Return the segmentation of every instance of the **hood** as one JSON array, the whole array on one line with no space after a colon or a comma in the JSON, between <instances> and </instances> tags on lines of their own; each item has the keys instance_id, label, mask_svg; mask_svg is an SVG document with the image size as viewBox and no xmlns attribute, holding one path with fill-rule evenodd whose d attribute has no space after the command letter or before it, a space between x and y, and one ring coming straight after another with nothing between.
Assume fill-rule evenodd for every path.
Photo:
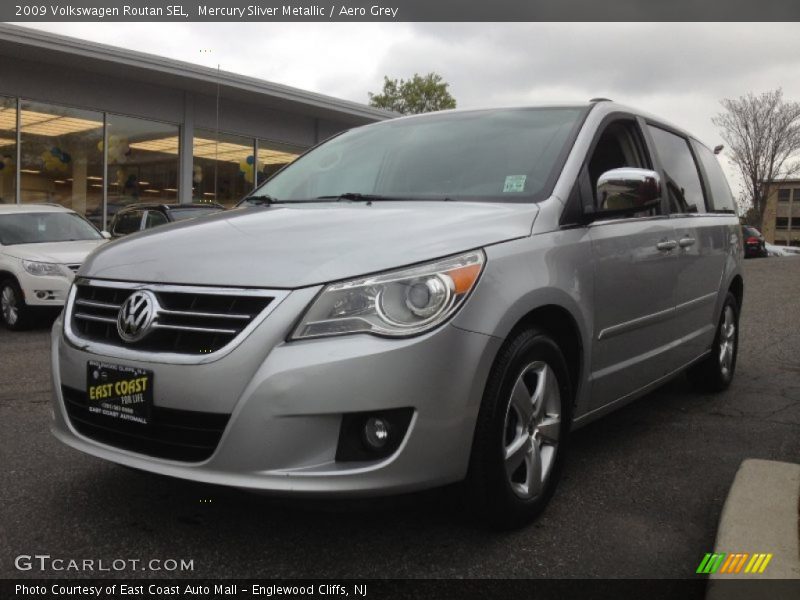
<instances>
[{"instance_id":1,"label":"hood","mask_svg":"<svg viewBox=\"0 0 800 600\"><path fill-rule=\"evenodd\" d=\"M90 252L108 241L104 239L86 240L40 243L8 245L3 248L5 254L24 260L64 264L82 264Z\"/></svg>"},{"instance_id":2,"label":"hood","mask_svg":"<svg viewBox=\"0 0 800 600\"><path fill-rule=\"evenodd\" d=\"M232 210L191 221L164 226L109 243L87 261L79 274L104 279L166 283L275 288L297 288L340 280L429 260L530 234L533 221L538 209L535 204L516 204L453 202L395 202L379 201L371 204L336 202L280 205Z\"/></svg>"}]
</instances>

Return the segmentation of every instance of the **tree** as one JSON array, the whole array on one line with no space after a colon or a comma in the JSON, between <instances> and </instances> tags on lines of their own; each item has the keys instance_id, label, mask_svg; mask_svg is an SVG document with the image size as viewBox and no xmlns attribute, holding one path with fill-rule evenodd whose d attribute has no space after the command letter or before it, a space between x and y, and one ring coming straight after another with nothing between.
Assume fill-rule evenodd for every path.
<instances>
[{"instance_id":1,"label":"tree","mask_svg":"<svg viewBox=\"0 0 800 600\"><path fill-rule=\"evenodd\" d=\"M761 226L771 183L775 180L792 176L800 167L797 157L800 146L800 103L785 101L781 88L758 95L750 93L735 99L722 99L721 104L725 110L712 118L712 122L721 129L721 135L729 147L731 162L737 167L744 181L743 199L749 218Z\"/></svg>"},{"instance_id":2,"label":"tree","mask_svg":"<svg viewBox=\"0 0 800 600\"><path fill-rule=\"evenodd\" d=\"M405 114L415 114L456 108L456 101L448 91L449 84L443 81L442 76L432 72L423 77L415 73L411 79L405 80L390 79L385 76L382 93L377 94L369 93L370 105L374 107L386 109Z\"/></svg>"}]
</instances>

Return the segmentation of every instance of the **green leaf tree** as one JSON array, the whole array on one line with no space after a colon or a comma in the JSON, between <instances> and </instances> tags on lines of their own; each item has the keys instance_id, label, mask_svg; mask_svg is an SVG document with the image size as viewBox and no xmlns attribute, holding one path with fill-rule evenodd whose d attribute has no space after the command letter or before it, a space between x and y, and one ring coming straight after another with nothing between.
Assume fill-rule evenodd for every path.
<instances>
[{"instance_id":1,"label":"green leaf tree","mask_svg":"<svg viewBox=\"0 0 800 600\"><path fill-rule=\"evenodd\" d=\"M384 78L383 92L376 94L369 92L369 104L374 107L390 110L404 114L416 114L456 108L456 100L448 91L449 84L445 82L439 74L432 72L424 76L415 73L410 80Z\"/></svg>"}]
</instances>

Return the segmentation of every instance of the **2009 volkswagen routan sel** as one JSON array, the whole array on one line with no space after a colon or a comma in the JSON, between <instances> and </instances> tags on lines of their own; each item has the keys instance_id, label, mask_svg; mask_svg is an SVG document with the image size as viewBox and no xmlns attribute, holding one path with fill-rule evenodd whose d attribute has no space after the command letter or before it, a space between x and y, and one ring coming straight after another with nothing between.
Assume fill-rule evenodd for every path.
<instances>
[{"instance_id":1,"label":"2009 volkswagen routan sel","mask_svg":"<svg viewBox=\"0 0 800 600\"><path fill-rule=\"evenodd\" d=\"M63 315L53 328L54 435L75 449L131 467L192 480L281 493L317 495L365 495L401 492L462 481L476 513L501 526L521 525L538 513L552 496L565 456L568 432L637 397L685 369L699 386L720 391L730 384L736 364L739 313L743 297L741 232L729 187L713 153L695 138L659 120L607 100L579 105L445 112L391 120L345 132L313 149L255 191L252 206L136 235L95 251L79 271Z\"/></svg>"}]
</instances>

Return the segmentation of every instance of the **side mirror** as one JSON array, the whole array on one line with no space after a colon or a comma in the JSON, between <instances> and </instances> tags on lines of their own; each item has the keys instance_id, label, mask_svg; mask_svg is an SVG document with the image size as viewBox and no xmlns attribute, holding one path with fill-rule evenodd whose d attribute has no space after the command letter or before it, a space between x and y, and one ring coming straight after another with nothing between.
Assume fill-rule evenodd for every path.
<instances>
[{"instance_id":1,"label":"side mirror","mask_svg":"<svg viewBox=\"0 0 800 600\"><path fill-rule=\"evenodd\" d=\"M661 199L661 182L659 174L653 170L626 167L611 170L604 173L598 178L596 190L597 209L592 217L623 215L642 211L652 207Z\"/></svg>"},{"instance_id":2,"label":"side mirror","mask_svg":"<svg viewBox=\"0 0 800 600\"><path fill-rule=\"evenodd\" d=\"M104 230L100 232L103 238L107 239L105 240L110 240L112 237L112 235L107 231Z\"/></svg>"}]
</instances>

